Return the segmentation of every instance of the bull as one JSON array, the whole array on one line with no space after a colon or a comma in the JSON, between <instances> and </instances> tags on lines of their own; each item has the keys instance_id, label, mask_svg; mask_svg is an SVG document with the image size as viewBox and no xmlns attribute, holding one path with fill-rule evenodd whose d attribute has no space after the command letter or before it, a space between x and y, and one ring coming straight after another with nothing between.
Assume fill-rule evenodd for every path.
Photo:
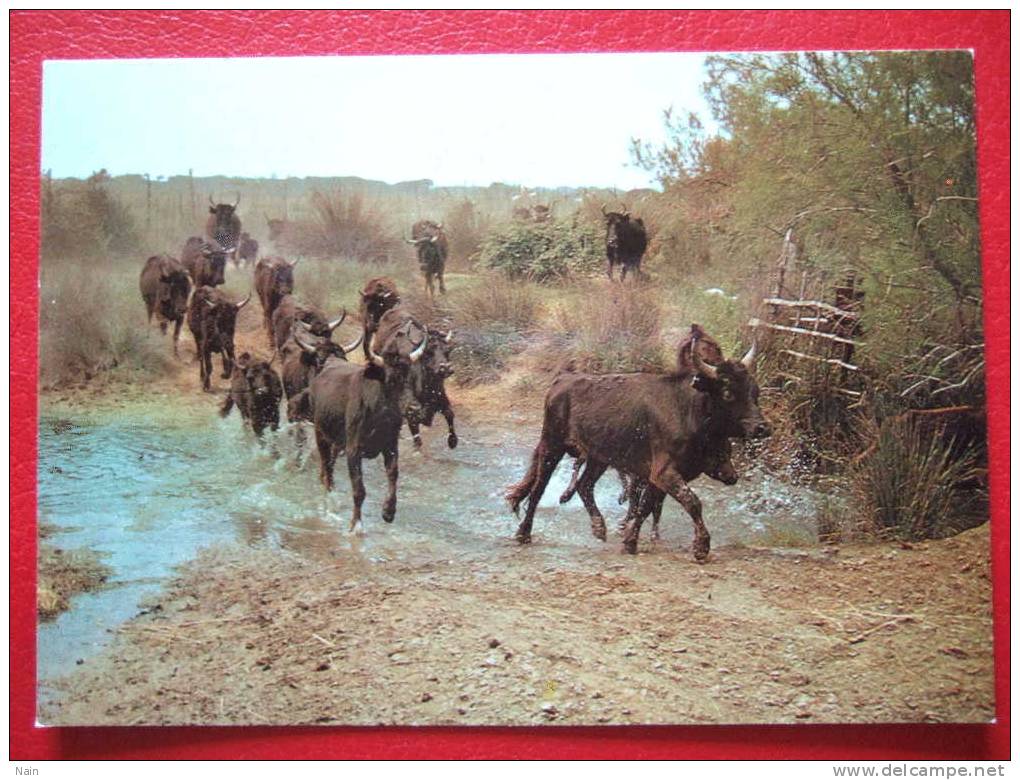
<instances>
[{"instance_id":1,"label":"bull","mask_svg":"<svg viewBox=\"0 0 1020 780\"><path fill-rule=\"evenodd\" d=\"M412 390L415 372L428 345L428 332L401 309L391 309L383 318L369 348L370 363L361 365L330 359L310 383L307 396L321 462L320 479L327 492L334 488L333 471L336 458L342 451L346 456L354 506L350 527L352 531L361 523L361 509L365 496L361 461L382 455L389 484L389 492L383 504L382 518L387 524L395 518L398 471L398 441L403 419L418 409Z\"/></svg>"},{"instance_id":2,"label":"bull","mask_svg":"<svg viewBox=\"0 0 1020 780\"><path fill-rule=\"evenodd\" d=\"M690 351L695 374L621 374L598 376L568 373L557 376L546 396L542 432L525 477L508 491L507 498L515 513L527 497L526 513L515 534L520 543L530 543L534 513L553 472L564 454L586 458L586 466L576 488L589 514L593 533L603 541L606 537L605 522L594 500L593 487L603 472L611 466L649 484L634 514L629 514L623 541L624 552L636 553L640 525L662 493L674 497L691 517L695 533L693 551L695 560L703 562L710 552L710 535L702 519L700 502L687 483L713 467L730 438L764 437L772 432L757 404L759 390L751 371L755 354L754 345L740 361L726 360L715 366L702 360L696 346Z\"/></svg>"},{"instance_id":3,"label":"bull","mask_svg":"<svg viewBox=\"0 0 1020 780\"><path fill-rule=\"evenodd\" d=\"M243 424L251 428L255 435L260 438L267 427L276 432L279 426L282 386L280 378L267 362L254 360L250 354L245 351L237 360L232 372L230 389L220 409L220 416L226 418L235 405L241 415Z\"/></svg>"},{"instance_id":4,"label":"bull","mask_svg":"<svg viewBox=\"0 0 1020 780\"><path fill-rule=\"evenodd\" d=\"M251 300L251 292L245 300L238 303L231 302L222 291L210 286L203 286L197 288L192 298L188 314L188 323L196 344L196 352L200 365L200 376L203 388L207 391L211 390L212 353L220 353L223 361L223 378L231 377L234 360L234 334L238 312Z\"/></svg>"},{"instance_id":5,"label":"bull","mask_svg":"<svg viewBox=\"0 0 1020 780\"><path fill-rule=\"evenodd\" d=\"M196 237L191 237L186 242L182 252L182 264L189 273L196 288L203 286L215 287L225 283L225 269L227 252L218 245L207 243Z\"/></svg>"},{"instance_id":6,"label":"bull","mask_svg":"<svg viewBox=\"0 0 1020 780\"><path fill-rule=\"evenodd\" d=\"M173 345L173 355L178 357L178 342L187 307L191 287L188 275L183 265L174 258L167 255L160 255L148 258L140 276L140 288L150 324L155 313L162 334L166 333L168 323L174 322Z\"/></svg>"},{"instance_id":7,"label":"bull","mask_svg":"<svg viewBox=\"0 0 1020 780\"><path fill-rule=\"evenodd\" d=\"M246 268L256 263L259 247L259 243L246 232L242 232L240 236L237 254L237 261L235 264L238 268L242 263Z\"/></svg>"},{"instance_id":8,"label":"bull","mask_svg":"<svg viewBox=\"0 0 1020 780\"><path fill-rule=\"evenodd\" d=\"M441 223L436 223L429 220L422 220L415 223L412 227L412 239L406 239L408 243L415 246L420 269L425 279L425 291L429 297L434 297L434 281L438 279L440 294L446 294L444 279L445 266L448 255L448 242Z\"/></svg>"},{"instance_id":9,"label":"bull","mask_svg":"<svg viewBox=\"0 0 1020 780\"><path fill-rule=\"evenodd\" d=\"M621 281L625 280L628 270L633 270L636 277L640 277L640 264L648 243L647 234L643 221L639 218L632 219L628 211L616 212L607 212L604 204L601 209L606 222L606 235L607 275L612 281L614 265L622 265L621 274Z\"/></svg>"},{"instance_id":10,"label":"bull","mask_svg":"<svg viewBox=\"0 0 1020 780\"><path fill-rule=\"evenodd\" d=\"M210 196L209 216L206 221L205 234L208 239L222 247L237 266L236 254L241 234L241 221L235 212L240 200L239 193L234 204L214 203Z\"/></svg>"},{"instance_id":11,"label":"bull","mask_svg":"<svg viewBox=\"0 0 1020 780\"><path fill-rule=\"evenodd\" d=\"M437 412L442 414L448 424L448 435L447 442L450 449L456 448L458 439L454 426L454 415L451 403L445 391L444 380L453 374L453 369L450 359L453 331L444 332L428 328L428 346L421 360L421 372L416 376L421 384L414 389L415 398L420 404L420 413L407 417L408 427L416 449L421 448L420 423L430 427Z\"/></svg>"},{"instance_id":12,"label":"bull","mask_svg":"<svg viewBox=\"0 0 1020 780\"><path fill-rule=\"evenodd\" d=\"M283 298L292 294L294 286L293 270L298 261L290 262L281 257L264 257L255 265L254 278L254 286L263 310L263 321L272 347L276 345L273 337L272 320L273 313Z\"/></svg>"}]
</instances>

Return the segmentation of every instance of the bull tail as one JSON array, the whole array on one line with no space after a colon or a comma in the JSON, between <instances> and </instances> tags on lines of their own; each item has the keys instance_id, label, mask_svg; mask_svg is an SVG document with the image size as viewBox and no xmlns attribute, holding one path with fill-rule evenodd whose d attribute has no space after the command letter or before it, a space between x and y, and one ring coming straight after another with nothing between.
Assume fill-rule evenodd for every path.
<instances>
[{"instance_id":1,"label":"bull tail","mask_svg":"<svg viewBox=\"0 0 1020 780\"><path fill-rule=\"evenodd\" d=\"M540 462L540 451L541 447L536 447L534 452L527 472L522 480L509 488L506 493L505 497L515 515L519 515L519 510L521 502L530 494L538 475Z\"/></svg>"},{"instance_id":2,"label":"bull tail","mask_svg":"<svg viewBox=\"0 0 1020 780\"><path fill-rule=\"evenodd\" d=\"M222 418L226 418L230 413L234 404L233 395L228 393L223 403L220 408L219 413Z\"/></svg>"}]
</instances>

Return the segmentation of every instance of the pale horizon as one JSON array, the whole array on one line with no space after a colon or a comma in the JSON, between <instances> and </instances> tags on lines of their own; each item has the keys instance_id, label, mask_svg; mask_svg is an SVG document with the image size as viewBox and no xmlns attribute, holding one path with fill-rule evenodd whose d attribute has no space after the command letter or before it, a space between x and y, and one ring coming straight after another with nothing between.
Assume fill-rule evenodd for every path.
<instances>
[{"instance_id":1,"label":"pale horizon","mask_svg":"<svg viewBox=\"0 0 1020 780\"><path fill-rule=\"evenodd\" d=\"M486 186L498 182L529 187L657 188L656 177L632 164L631 138L661 145L666 139L663 111L696 112L708 123L708 112L699 90L705 77L702 54L473 55L353 57L47 61L44 65L42 112L42 168L58 178L84 178L103 168L112 176L136 174L157 178L183 175L255 178L356 177L389 183L428 179L438 186Z\"/></svg>"}]
</instances>

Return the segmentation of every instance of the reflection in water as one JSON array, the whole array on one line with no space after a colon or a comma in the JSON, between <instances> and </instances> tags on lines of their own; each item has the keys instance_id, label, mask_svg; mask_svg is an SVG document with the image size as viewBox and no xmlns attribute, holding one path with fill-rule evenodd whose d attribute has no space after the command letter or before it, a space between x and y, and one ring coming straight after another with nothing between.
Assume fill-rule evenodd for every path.
<instances>
[{"instance_id":1,"label":"reflection in water","mask_svg":"<svg viewBox=\"0 0 1020 780\"><path fill-rule=\"evenodd\" d=\"M222 542L279 547L317 561L347 557L352 565L383 565L396 561L418 565L446 561L467 562L481 577L502 556L518 553L510 539L517 523L502 499L506 486L522 477L539 432L525 425L508 431L462 423L459 449L446 450L443 430L426 438L425 453L415 453L407 440L402 448L396 522L389 526L380 520L386 481L381 459L365 463L364 535L349 535L350 489L342 462L337 467L337 491L326 497L317 479L318 462L308 441L299 454L292 431L282 431L270 443L260 446L234 419L222 420L211 409L207 417L165 426L137 418L96 424L43 417L40 424L39 519L59 529L51 541L61 547L88 547L101 553L114 572L111 588L75 598L72 610L38 629L40 678L64 673L109 638L108 631L136 614L143 599L157 592L176 566L194 557L198 548ZM755 471L730 488L703 478L694 483L715 545L754 540L775 528L811 539L819 495ZM602 566L617 548L592 539L586 514L577 498L561 508L557 501L571 474L566 459L551 481L536 515L533 553L541 556L543 567L557 564ZM675 502L668 502L662 521L663 546L687 545L692 535L691 522ZM612 526L625 510L617 504L618 482L611 474L599 483L595 496Z\"/></svg>"}]
</instances>

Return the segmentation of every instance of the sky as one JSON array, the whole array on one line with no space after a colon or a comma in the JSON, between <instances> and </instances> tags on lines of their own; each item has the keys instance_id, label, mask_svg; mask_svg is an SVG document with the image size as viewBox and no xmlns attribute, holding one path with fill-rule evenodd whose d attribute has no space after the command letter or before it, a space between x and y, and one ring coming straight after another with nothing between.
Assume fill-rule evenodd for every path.
<instances>
[{"instance_id":1,"label":"sky","mask_svg":"<svg viewBox=\"0 0 1020 780\"><path fill-rule=\"evenodd\" d=\"M663 111L669 107L708 116L699 88L704 80L703 54L661 54L484 55L303 58L49 61L44 64L42 147L42 170L52 169L54 177L85 177L104 167L113 175L149 173L152 177L185 174L253 177L355 176L389 182L431 178L438 186L485 185L498 181L514 185L635 188L654 186L654 177L632 165L630 138L662 143L665 139Z\"/></svg>"}]
</instances>

